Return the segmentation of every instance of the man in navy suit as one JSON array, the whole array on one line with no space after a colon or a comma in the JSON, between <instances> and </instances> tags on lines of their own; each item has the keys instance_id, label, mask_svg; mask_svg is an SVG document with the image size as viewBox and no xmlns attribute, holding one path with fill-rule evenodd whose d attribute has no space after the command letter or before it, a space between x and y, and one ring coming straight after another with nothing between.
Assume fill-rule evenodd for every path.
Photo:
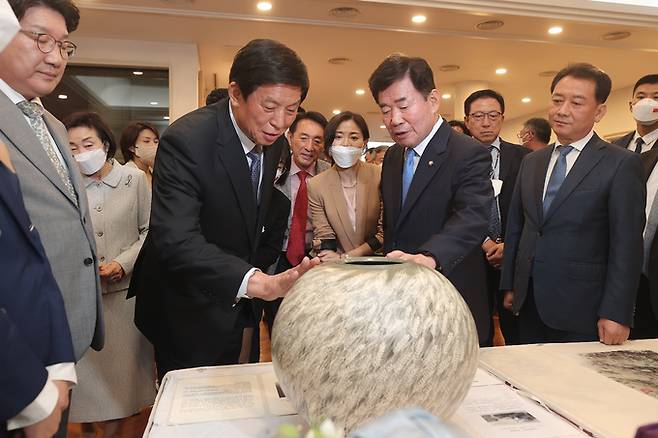
<instances>
[{"instance_id":1,"label":"man in navy suit","mask_svg":"<svg viewBox=\"0 0 658 438\"><path fill-rule=\"evenodd\" d=\"M77 381L73 366L74 356L70 332L61 295L52 273L37 231L30 221L24 206L17 178L13 172L5 146L0 141L0 264L2 271L0 278L0 362L2 368L0 382L0 437L8 436L11 431L22 430L28 436L52 436L58 429L62 412L68 405L69 384Z\"/></svg>"},{"instance_id":2,"label":"man in navy suit","mask_svg":"<svg viewBox=\"0 0 658 438\"><path fill-rule=\"evenodd\" d=\"M506 291L504 306L519 314L520 336L522 343L600 341L606 344L620 344L628 338L633 319L636 295L642 264L646 193L644 173L639 155L612 145L600 139L593 130L594 124L601 120L606 112L605 102L611 90L611 80L606 73L589 64L574 64L560 71L552 81L549 120L557 138L556 144L527 155L521 165L509 212L506 234L506 259L502 269L501 290Z\"/></svg>"},{"instance_id":3,"label":"man in navy suit","mask_svg":"<svg viewBox=\"0 0 658 438\"><path fill-rule=\"evenodd\" d=\"M385 156L382 169L381 187L384 209L383 223L384 233L384 248L388 256L419 263L441 272L453 283L468 305L474 317L481 344L489 338L490 330L485 267L481 260L480 247L487 233L488 217L493 196L492 186L489 177L491 158L487 150L474 140L456 132L439 115L439 94L435 87L432 70L424 59L393 55L383 61L371 76L369 82L370 90L382 113L385 125L396 144L389 148Z\"/></svg>"}]
</instances>

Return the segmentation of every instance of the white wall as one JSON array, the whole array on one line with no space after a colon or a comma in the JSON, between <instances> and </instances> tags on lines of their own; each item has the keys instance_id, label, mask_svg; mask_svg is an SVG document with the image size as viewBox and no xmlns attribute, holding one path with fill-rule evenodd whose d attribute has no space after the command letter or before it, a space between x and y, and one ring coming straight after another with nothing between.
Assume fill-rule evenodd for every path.
<instances>
[{"instance_id":1,"label":"white wall","mask_svg":"<svg viewBox=\"0 0 658 438\"><path fill-rule=\"evenodd\" d=\"M169 72L169 110L170 122L197 108L199 100L198 87L199 58L197 44L169 43L80 37L76 39L78 50L74 59L75 64L133 67L144 67L167 68Z\"/></svg>"},{"instance_id":2,"label":"white wall","mask_svg":"<svg viewBox=\"0 0 658 438\"><path fill-rule=\"evenodd\" d=\"M612 92L607 101L608 112L601 121L594 128L598 135L602 137L615 137L635 129L635 122L631 115L628 105L632 92L632 87L627 87ZM506 119L501 132L501 137L506 140L512 142L518 142L516 135L521 129L526 120L533 117L539 117L548 118L548 105L546 110L529 114L513 119ZM546 98L547 104L549 100L549 94L547 89Z\"/></svg>"}]
</instances>

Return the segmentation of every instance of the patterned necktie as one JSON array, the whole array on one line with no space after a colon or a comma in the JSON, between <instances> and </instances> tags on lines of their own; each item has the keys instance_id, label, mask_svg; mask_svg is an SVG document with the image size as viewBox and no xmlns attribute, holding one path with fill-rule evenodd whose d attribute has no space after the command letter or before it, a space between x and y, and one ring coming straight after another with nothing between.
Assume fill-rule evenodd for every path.
<instances>
[{"instance_id":1,"label":"patterned necktie","mask_svg":"<svg viewBox=\"0 0 658 438\"><path fill-rule=\"evenodd\" d=\"M641 154L642 152L642 148L645 143L642 137L638 137L636 141L635 152Z\"/></svg>"},{"instance_id":2,"label":"patterned necktie","mask_svg":"<svg viewBox=\"0 0 658 438\"><path fill-rule=\"evenodd\" d=\"M309 173L300 170L297 174L300 183L295 200L286 254L286 257L292 266L298 265L302 260L305 254L306 244L306 231L308 215L308 200L306 179Z\"/></svg>"},{"instance_id":3,"label":"patterned necktie","mask_svg":"<svg viewBox=\"0 0 658 438\"><path fill-rule=\"evenodd\" d=\"M252 189L256 199L258 202L259 194L259 184L261 164L261 156L259 152L256 145L247 155L251 161L250 166L250 176L252 185Z\"/></svg>"},{"instance_id":4,"label":"patterned necktie","mask_svg":"<svg viewBox=\"0 0 658 438\"><path fill-rule=\"evenodd\" d=\"M561 185L566 177L566 170L567 168L566 157L573 149L573 147L569 145L558 146L559 155L556 162L550 177L544 198L543 205L544 216L549 209Z\"/></svg>"},{"instance_id":5,"label":"patterned necktie","mask_svg":"<svg viewBox=\"0 0 658 438\"><path fill-rule=\"evenodd\" d=\"M502 228L497 197L494 196L490 209L488 234L491 239L496 241L502 237ZM498 156L498 149L492 145L488 147L492 158L492 165L490 173L490 178L495 180L495 168Z\"/></svg>"},{"instance_id":6,"label":"patterned necktie","mask_svg":"<svg viewBox=\"0 0 658 438\"><path fill-rule=\"evenodd\" d=\"M409 190L414 173L414 159L417 154L415 150L411 148L406 148L406 156L403 169L402 182L402 205L404 205L408 191Z\"/></svg>"},{"instance_id":7,"label":"patterned necktie","mask_svg":"<svg viewBox=\"0 0 658 438\"><path fill-rule=\"evenodd\" d=\"M28 117L29 123L47 155L65 186L71 198L77 202L77 196L72 183L68 169L59 158L55 150L55 146L51 140L45 122L42 117L45 111L42 106L35 102L22 101L17 103L17 107Z\"/></svg>"}]
</instances>

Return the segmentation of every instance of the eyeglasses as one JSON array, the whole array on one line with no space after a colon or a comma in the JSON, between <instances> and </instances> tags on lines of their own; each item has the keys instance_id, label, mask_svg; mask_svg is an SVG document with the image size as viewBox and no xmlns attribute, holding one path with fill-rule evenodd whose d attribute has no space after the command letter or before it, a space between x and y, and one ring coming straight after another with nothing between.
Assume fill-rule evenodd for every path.
<instances>
[{"instance_id":1,"label":"eyeglasses","mask_svg":"<svg viewBox=\"0 0 658 438\"><path fill-rule=\"evenodd\" d=\"M491 121L495 121L499 119L502 115L502 113L498 111L492 111L488 112L476 112L468 115L477 121L479 122L483 121L486 116Z\"/></svg>"},{"instance_id":2,"label":"eyeglasses","mask_svg":"<svg viewBox=\"0 0 658 438\"><path fill-rule=\"evenodd\" d=\"M54 37L48 34L24 30L20 28L20 32L35 40L38 48L42 53L49 53L53 51L56 45L59 46L60 52L63 59L67 60L74 56L77 46L72 42L67 40L63 41L56 40Z\"/></svg>"}]
</instances>

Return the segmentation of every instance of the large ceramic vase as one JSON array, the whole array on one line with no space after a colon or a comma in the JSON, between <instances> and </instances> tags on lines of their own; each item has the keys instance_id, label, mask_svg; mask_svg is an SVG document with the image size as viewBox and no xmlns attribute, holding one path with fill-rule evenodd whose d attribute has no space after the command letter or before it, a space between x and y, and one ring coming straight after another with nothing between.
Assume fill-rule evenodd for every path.
<instances>
[{"instance_id":1,"label":"large ceramic vase","mask_svg":"<svg viewBox=\"0 0 658 438\"><path fill-rule=\"evenodd\" d=\"M312 269L297 281L284 300L277 314L272 335L272 357L275 371L283 390L309 424L316 424L328 418L350 430L392 410L408 407L422 407L443 419L450 417L463 399L473 379L477 365L478 344L476 328L469 309L453 285L438 272L414 263L393 262L383 258L366 258L325 264Z\"/></svg>"}]
</instances>

